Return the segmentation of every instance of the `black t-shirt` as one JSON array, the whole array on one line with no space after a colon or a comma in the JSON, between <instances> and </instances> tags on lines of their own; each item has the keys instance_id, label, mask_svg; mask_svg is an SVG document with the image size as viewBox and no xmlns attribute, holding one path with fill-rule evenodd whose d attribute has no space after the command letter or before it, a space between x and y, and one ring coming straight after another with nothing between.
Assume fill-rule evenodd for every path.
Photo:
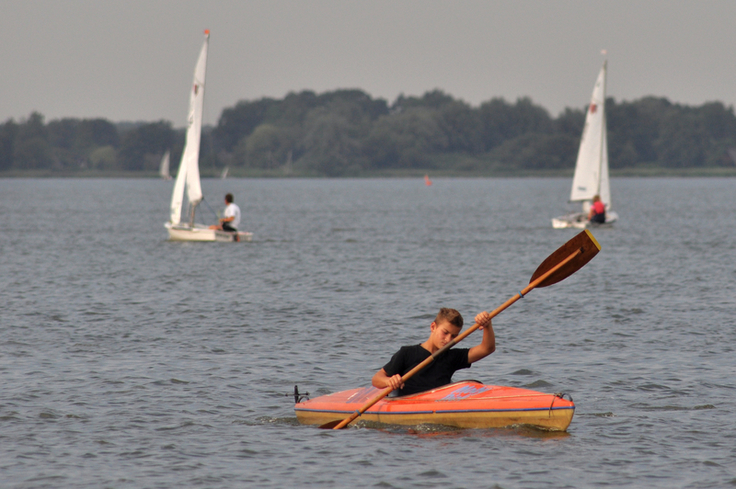
<instances>
[{"instance_id":1,"label":"black t-shirt","mask_svg":"<svg viewBox=\"0 0 736 489\"><path fill-rule=\"evenodd\" d=\"M469 349L450 349L441 355L419 372L406 381L404 389L397 390L399 395L407 395L432 389L450 383L454 372L460 369L469 368L468 355ZM432 354L420 345L412 346L403 346L383 368L389 377L398 374L404 375Z\"/></svg>"}]
</instances>

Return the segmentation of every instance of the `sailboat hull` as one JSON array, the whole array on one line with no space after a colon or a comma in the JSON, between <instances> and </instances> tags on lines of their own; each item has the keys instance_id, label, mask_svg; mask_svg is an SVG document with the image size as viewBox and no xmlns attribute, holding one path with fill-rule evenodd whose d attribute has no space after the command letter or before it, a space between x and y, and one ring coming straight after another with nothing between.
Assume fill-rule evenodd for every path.
<instances>
[{"instance_id":1,"label":"sailboat hull","mask_svg":"<svg viewBox=\"0 0 736 489\"><path fill-rule=\"evenodd\" d=\"M196 224L192 227L181 225L172 226L169 222L164 225L168 229L169 235L169 240L174 241L212 242L244 242L251 241L253 233L240 231L236 233L210 229L208 227Z\"/></svg>"},{"instance_id":2,"label":"sailboat hull","mask_svg":"<svg viewBox=\"0 0 736 489\"><path fill-rule=\"evenodd\" d=\"M554 229L560 229L573 228L578 229L593 228L610 227L618 220L618 215L612 211L606 211L606 220L604 224L596 223L592 223L587 219L587 214L580 212L576 213L572 213L562 216L557 217L552 219L552 225Z\"/></svg>"}]
</instances>

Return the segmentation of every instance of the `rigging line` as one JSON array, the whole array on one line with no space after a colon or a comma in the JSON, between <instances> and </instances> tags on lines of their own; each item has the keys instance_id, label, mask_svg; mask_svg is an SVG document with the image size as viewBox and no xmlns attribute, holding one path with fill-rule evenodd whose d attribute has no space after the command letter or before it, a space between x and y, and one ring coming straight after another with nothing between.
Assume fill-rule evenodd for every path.
<instances>
[{"instance_id":1,"label":"rigging line","mask_svg":"<svg viewBox=\"0 0 736 489\"><path fill-rule=\"evenodd\" d=\"M207 146L209 146L209 154L205 155L209 161L209 165L214 171L216 175L217 169L218 157L214 147L213 132L217 125L203 125L201 136L204 136L207 141ZM209 114L209 108L207 104L203 104L203 120L206 120L206 118Z\"/></svg>"},{"instance_id":2,"label":"rigging line","mask_svg":"<svg viewBox=\"0 0 736 489\"><path fill-rule=\"evenodd\" d=\"M209 148L209 154L207 159L209 160L209 166L213 169L216 175L218 168L217 164L218 162L218 157L215 151L213 139L213 131L214 129L211 125L208 130L202 132L205 137L206 137Z\"/></svg>"},{"instance_id":3,"label":"rigging line","mask_svg":"<svg viewBox=\"0 0 736 489\"><path fill-rule=\"evenodd\" d=\"M218 215L212 208L207 201L206 201L203 196L202 201L203 202L204 202L209 210L211 211L216 219L219 219Z\"/></svg>"}]
</instances>

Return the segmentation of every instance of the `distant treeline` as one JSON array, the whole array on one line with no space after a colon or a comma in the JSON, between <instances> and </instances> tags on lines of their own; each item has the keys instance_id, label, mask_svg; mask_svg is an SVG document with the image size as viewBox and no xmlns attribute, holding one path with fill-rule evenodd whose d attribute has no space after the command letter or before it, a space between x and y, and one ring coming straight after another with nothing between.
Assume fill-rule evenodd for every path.
<instances>
[{"instance_id":1,"label":"distant treeline","mask_svg":"<svg viewBox=\"0 0 736 489\"><path fill-rule=\"evenodd\" d=\"M265 98L241 102L223 111L216 126L203 130L200 165L204 172L229 166L235 173L273 175L351 176L394 171L431 171L484 174L566 169L574 166L586 108L566 109L554 119L544 108L523 97L512 103L498 97L474 107L436 89L419 97L400 96L391 105L384 99L374 99L361 90L339 90L320 94L309 91L289 94L282 99ZM102 119L60 119L45 123L42 114L34 113L21 122L9 120L0 125L0 170L100 171L155 172L164 151L172 151L172 170L175 174L186 135L166 121L150 123L115 123ZM607 101L610 166L614 169L645 167L677 169L735 166L729 152L736 154L736 120L733 108L716 101L696 107L673 104L665 98L647 97L635 101L618 103L611 97Z\"/></svg>"}]
</instances>

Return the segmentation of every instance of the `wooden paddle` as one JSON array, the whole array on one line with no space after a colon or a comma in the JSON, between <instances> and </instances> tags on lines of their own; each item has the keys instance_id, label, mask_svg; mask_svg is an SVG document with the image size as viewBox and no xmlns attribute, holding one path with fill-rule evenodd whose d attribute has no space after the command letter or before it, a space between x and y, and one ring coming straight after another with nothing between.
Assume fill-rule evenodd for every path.
<instances>
[{"instance_id":1,"label":"wooden paddle","mask_svg":"<svg viewBox=\"0 0 736 489\"><path fill-rule=\"evenodd\" d=\"M600 250L600 246L591 233L587 229L574 237L558 249L542 262L532 276L529 283L526 287L495 310L490 313L491 319L535 288L552 285L563 280L577 271L590 261ZM392 392L393 388L387 387L347 418L330 422L319 426L323 429L341 429L345 427L376 403ZM402 376L402 382L405 382L432 362L437 357L465 338L481 326L477 323Z\"/></svg>"}]
</instances>

